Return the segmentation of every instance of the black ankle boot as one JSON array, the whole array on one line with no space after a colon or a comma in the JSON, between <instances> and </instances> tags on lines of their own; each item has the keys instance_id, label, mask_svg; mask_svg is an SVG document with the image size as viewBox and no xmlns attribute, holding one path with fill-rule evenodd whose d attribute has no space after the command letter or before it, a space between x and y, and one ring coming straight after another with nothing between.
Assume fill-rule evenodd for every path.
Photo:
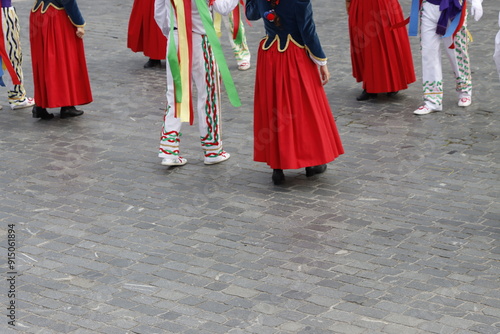
<instances>
[{"instance_id":1,"label":"black ankle boot","mask_svg":"<svg viewBox=\"0 0 500 334\"><path fill-rule=\"evenodd\" d=\"M161 66L161 60L151 59L151 58L144 64L144 68L160 68Z\"/></svg>"},{"instance_id":2,"label":"black ankle boot","mask_svg":"<svg viewBox=\"0 0 500 334\"><path fill-rule=\"evenodd\" d=\"M368 100L372 98L376 98L377 96L377 94L375 93L369 93L365 90L363 90L363 92L355 99L358 101L363 101Z\"/></svg>"},{"instance_id":3,"label":"black ankle boot","mask_svg":"<svg viewBox=\"0 0 500 334\"><path fill-rule=\"evenodd\" d=\"M274 169L273 172L272 178L273 182L275 185L279 185L283 183L285 180L285 176L282 169Z\"/></svg>"},{"instance_id":4,"label":"black ankle boot","mask_svg":"<svg viewBox=\"0 0 500 334\"><path fill-rule=\"evenodd\" d=\"M69 106L65 107L61 107L60 114L60 118L66 118L80 116L84 113L82 110L78 110L73 106Z\"/></svg>"},{"instance_id":5,"label":"black ankle boot","mask_svg":"<svg viewBox=\"0 0 500 334\"><path fill-rule=\"evenodd\" d=\"M54 116L54 115L50 113L48 113L46 109L38 106L34 106L32 110L32 114L33 118L40 118L44 120L49 120L55 117Z\"/></svg>"},{"instance_id":6,"label":"black ankle boot","mask_svg":"<svg viewBox=\"0 0 500 334\"><path fill-rule=\"evenodd\" d=\"M327 168L327 165L325 164L321 165L319 165L305 168L307 178L308 177L309 177L325 172Z\"/></svg>"},{"instance_id":7,"label":"black ankle boot","mask_svg":"<svg viewBox=\"0 0 500 334\"><path fill-rule=\"evenodd\" d=\"M399 91L392 91L394 92L390 92L386 93L387 97L393 97L398 94Z\"/></svg>"}]
</instances>

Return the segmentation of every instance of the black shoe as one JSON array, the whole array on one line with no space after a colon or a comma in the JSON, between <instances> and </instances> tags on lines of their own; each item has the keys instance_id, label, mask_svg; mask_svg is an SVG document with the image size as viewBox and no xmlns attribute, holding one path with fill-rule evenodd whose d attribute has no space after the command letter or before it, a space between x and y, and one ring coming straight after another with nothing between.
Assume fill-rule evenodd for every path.
<instances>
[{"instance_id":1,"label":"black shoe","mask_svg":"<svg viewBox=\"0 0 500 334\"><path fill-rule=\"evenodd\" d=\"M46 109L36 106L34 106L32 110L32 114L33 118L40 118L44 120L49 120L55 117L54 116L54 115L50 113L48 113Z\"/></svg>"},{"instance_id":2,"label":"black shoe","mask_svg":"<svg viewBox=\"0 0 500 334\"><path fill-rule=\"evenodd\" d=\"M70 106L66 107L62 107L60 111L60 118L65 118L81 116L84 112L82 110L78 110L73 106Z\"/></svg>"},{"instance_id":3,"label":"black shoe","mask_svg":"<svg viewBox=\"0 0 500 334\"><path fill-rule=\"evenodd\" d=\"M311 167L306 167L305 169L307 178L308 177L309 177L325 172L327 168L327 165L325 164L321 165L319 165Z\"/></svg>"},{"instance_id":4,"label":"black shoe","mask_svg":"<svg viewBox=\"0 0 500 334\"><path fill-rule=\"evenodd\" d=\"M151 59L151 58L145 63L144 68L160 68L161 66L161 60Z\"/></svg>"},{"instance_id":5,"label":"black shoe","mask_svg":"<svg viewBox=\"0 0 500 334\"><path fill-rule=\"evenodd\" d=\"M274 169L273 172L272 178L273 182L275 185L279 185L283 183L285 179L285 176L282 169Z\"/></svg>"},{"instance_id":6,"label":"black shoe","mask_svg":"<svg viewBox=\"0 0 500 334\"><path fill-rule=\"evenodd\" d=\"M399 91L395 91L393 92L389 92L386 94L388 98L389 97L393 97L397 94L398 94Z\"/></svg>"},{"instance_id":7,"label":"black shoe","mask_svg":"<svg viewBox=\"0 0 500 334\"><path fill-rule=\"evenodd\" d=\"M376 98L377 96L377 94L375 93L369 93L365 90L363 90L363 92L355 99L358 101L363 101L368 100L372 98Z\"/></svg>"}]
</instances>

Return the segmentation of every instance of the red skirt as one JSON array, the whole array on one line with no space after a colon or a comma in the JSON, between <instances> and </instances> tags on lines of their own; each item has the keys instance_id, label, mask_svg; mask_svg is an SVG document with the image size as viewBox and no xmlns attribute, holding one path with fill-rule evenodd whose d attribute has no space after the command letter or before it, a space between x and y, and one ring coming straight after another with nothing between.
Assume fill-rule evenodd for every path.
<instances>
[{"instance_id":1,"label":"red skirt","mask_svg":"<svg viewBox=\"0 0 500 334\"><path fill-rule=\"evenodd\" d=\"M127 45L133 52L143 52L148 58L159 60L166 59L166 50L167 40L158 26L154 18L154 0L135 0L134 3L129 21Z\"/></svg>"},{"instance_id":2,"label":"red skirt","mask_svg":"<svg viewBox=\"0 0 500 334\"><path fill-rule=\"evenodd\" d=\"M83 40L76 36L76 28L70 21L65 11L56 9L50 5L44 14L41 9L30 13L30 39L34 86L34 97L37 105L43 108L53 108L88 104L93 100L86 63Z\"/></svg>"},{"instance_id":3,"label":"red skirt","mask_svg":"<svg viewBox=\"0 0 500 334\"><path fill-rule=\"evenodd\" d=\"M352 0L349 12L349 28L351 47L352 75L359 82L363 82L363 89L370 93L394 92L408 88L408 85L416 80L411 51L407 30L403 27L391 30L391 26L404 20L402 10L398 0Z\"/></svg>"},{"instance_id":4,"label":"red skirt","mask_svg":"<svg viewBox=\"0 0 500 334\"><path fill-rule=\"evenodd\" d=\"M265 162L273 169L295 169L324 164L332 161L344 152L341 142L324 89L321 82L317 65L312 62L305 50L290 42L285 52L278 52L277 47L278 43L274 43L268 50L263 50L261 41L257 59L254 108L254 161Z\"/></svg>"}]
</instances>

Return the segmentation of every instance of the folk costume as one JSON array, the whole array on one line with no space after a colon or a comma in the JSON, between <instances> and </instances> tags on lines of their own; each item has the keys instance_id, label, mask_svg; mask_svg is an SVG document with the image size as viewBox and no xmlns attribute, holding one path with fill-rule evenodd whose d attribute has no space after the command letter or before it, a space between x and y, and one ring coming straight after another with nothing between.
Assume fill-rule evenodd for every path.
<instances>
[{"instance_id":1,"label":"folk costume","mask_svg":"<svg viewBox=\"0 0 500 334\"><path fill-rule=\"evenodd\" d=\"M327 60L316 32L310 0L246 0L246 15L249 20L256 20L263 18L266 34L260 43L257 59L254 101L254 161L267 163L273 170L273 180L276 185L284 181L283 169L296 169L306 167L306 176L324 172L327 163L332 161L344 152L318 70L318 65L325 67Z\"/></svg>"},{"instance_id":2,"label":"folk costume","mask_svg":"<svg viewBox=\"0 0 500 334\"><path fill-rule=\"evenodd\" d=\"M392 28L395 24L404 20L403 13L398 0L345 0L350 3L348 14L352 70L352 74L358 83L362 81L363 93L356 99L360 101L375 97L377 93L394 93L408 88L408 85L416 80L408 34L405 27Z\"/></svg>"},{"instance_id":3,"label":"folk costume","mask_svg":"<svg viewBox=\"0 0 500 334\"><path fill-rule=\"evenodd\" d=\"M423 98L424 104L413 112L414 114L422 115L442 110L443 98L443 80L441 58L441 43L445 45L447 55L456 79L456 91L458 98L458 106L463 107L469 106L472 101L472 92L471 69L468 48L471 39L467 27L467 5L471 4L471 12L477 22L482 17L482 0L426 0L419 5L420 0L413 0L409 31L411 35L416 35L418 26L418 15L420 15L420 27L422 62Z\"/></svg>"},{"instance_id":4,"label":"folk costume","mask_svg":"<svg viewBox=\"0 0 500 334\"><path fill-rule=\"evenodd\" d=\"M214 12L214 21L215 29L219 38L222 36L221 28L222 24L230 31L229 38L230 44L238 66L238 70L244 71L249 69L250 67L251 54L248 47L246 39L245 30L241 16L240 6L238 4L233 11L228 15L224 16Z\"/></svg>"},{"instance_id":5,"label":"folk costume","mask_svg":"<svg viewBox=\"0 0 500 334\"><path fill-rule=\"evenodd\" d=\"M144 66L145 68L161 66L161 60L166 59L166 46L167 40L156 23L154 16L155 0L134 0L134 2L130 16L128 28L127 47L131 49L134 52L143 52L144 56L151 58Z\"/></svg>"},{"instance_id":6,"label":"folk costume","mask_svg":"<svg viewBox=\"0 0 500 334\"><path fill-rule=\"evenodd\" d=\"M81 115L84 111L76 110L75 106L87 104L93 101L85 56L83 39L77 36L77 27L83 27L85 22L75 0L36 0L30 16L30 39L36 106L33 111L33 117L51 118L45 109L61 107L61 118Z\"/></svg>"},{"instance_id":7,"label":"folk costume","mask_svg":"<svg viewBox=\"0 0 500 334\"><path fill-rule=\"evenodd\" d=\"M1 25L3 40L3 47L6 54L1 56L2 64L0 72L9 65L14 69L14 79L9 75L5 76L6 81L0 78L0 85L8 87L8 94L9 104L12 110L30 107L34 105L34 99L27 96L23 83L24 79L22 67L23 58L21 46L20 29L19 20L15 9L12 5L11 0L0 0L1 8Z\"/></svg>"},{"instance_id":8,"label":"folk costume","mask_svg":"<svg viewBox=\"0 0 500 334\"><path fill-rule=\"evenodd\" d=\"M220 73L231 103L236 106L241 104L238 97L217 36L214 27L212 17L212 10L226 16L236 5L238 0L215 0L209 8L205 0L155 0L155 19L164 35L168 36L167 49L167 102L160 142L159 156L162 160L162 165L169 166L178 166L183 165L188 161L181 156L179 148L182 122L194 123L194 111L192 99L191 86L193 81L196 87L197 95L197 103L196 108L198 119L201 143L204 155L204 164L215 164L226 160L231 156L223 148L220 129Z\"/></svg>"}]
</instances>

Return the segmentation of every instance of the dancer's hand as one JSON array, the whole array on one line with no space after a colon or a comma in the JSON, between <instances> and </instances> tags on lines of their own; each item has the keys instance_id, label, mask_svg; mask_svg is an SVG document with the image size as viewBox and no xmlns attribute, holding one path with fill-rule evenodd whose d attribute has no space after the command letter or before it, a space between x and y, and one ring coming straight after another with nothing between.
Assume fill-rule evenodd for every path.
<instances>
[{"instance_id":1,"label":"dancer's hand","mask_svg":"<svg viewBox=\"0 0 500 334\"><path fill-rule=\"evenodd\" d=\"M85 33L85 31L83 27L78 27L76 33L77 37L82 38L83 38L83 37Z\"/></svg>"},{"instance_id":2,"label":"dancer's hand","mask_svg":"<svg viewBox=\"0 0 500 334\"><path fill-rule=\"evenodd\" d=\"M330 76L329 71L327 65L323 65L319 67L321 79L322 81L322 85L324 85L329 82Z\"/></svg>"},{"instance_id":3,"label":"dancer's hand","mask_svg":"<svg viewBox=\"0 0 500 334\"><path fill-rule=\"evenodd\" d=\"M471 0L471 8L470 12L473 16L475 20L475 21L479 21L483 15L482 0Z\"/></svg>"}]
</instances>

